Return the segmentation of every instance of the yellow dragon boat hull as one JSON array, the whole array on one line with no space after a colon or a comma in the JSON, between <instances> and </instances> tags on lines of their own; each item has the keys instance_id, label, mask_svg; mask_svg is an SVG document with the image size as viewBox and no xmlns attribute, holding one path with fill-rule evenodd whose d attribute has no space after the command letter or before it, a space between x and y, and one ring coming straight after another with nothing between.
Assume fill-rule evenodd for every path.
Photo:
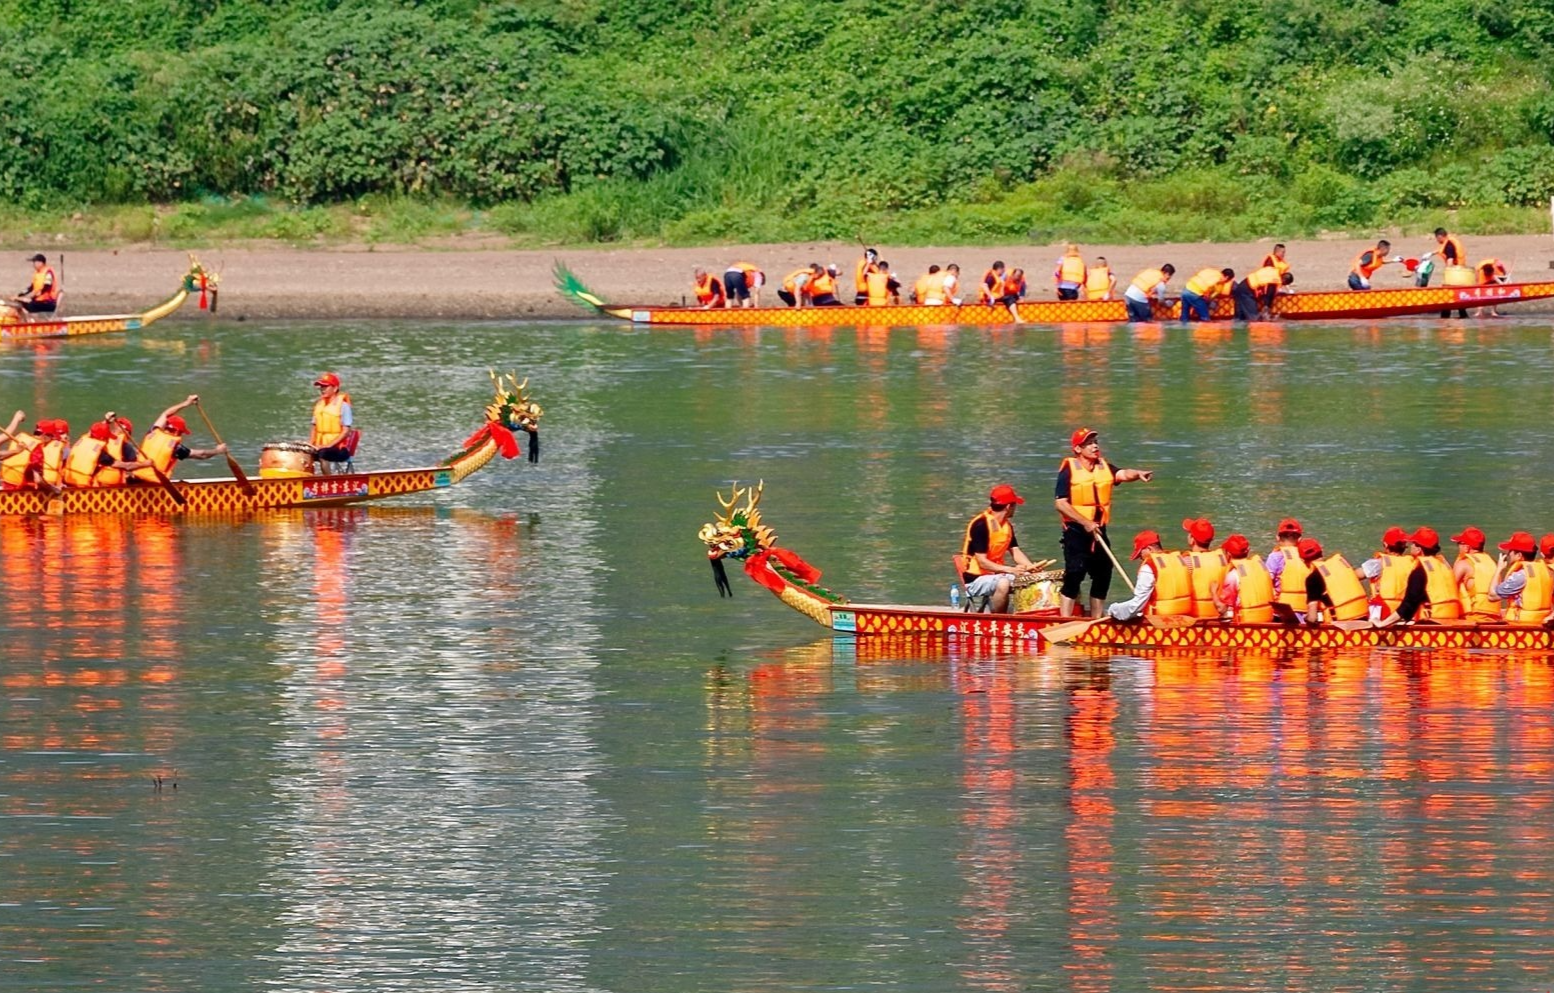
<instances>
[{"instance_id":1,"label":"yellow dragon boat hull","mask_svg":"<svg viewBox=\"0 0 1554 993\"><path fill-rule=\"evenodd\" d=\"M215 294L216 276L207 273L202 265L191 254L189 269L184 276L179 288L170 298L147 310L134 314L46 318L24 322L0 319L0 341L21 341L106 334L139 330L177 311L192 293Z\"/></svg>"}]
</instances>

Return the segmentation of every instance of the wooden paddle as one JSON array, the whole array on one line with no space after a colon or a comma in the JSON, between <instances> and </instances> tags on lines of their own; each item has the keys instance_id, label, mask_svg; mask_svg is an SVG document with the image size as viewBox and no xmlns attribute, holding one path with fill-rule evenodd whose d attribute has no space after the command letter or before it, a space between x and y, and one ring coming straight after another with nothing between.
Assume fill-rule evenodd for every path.
<instances>
[{"instance_id":1,"label":"wooden paddle","mask_svg":"<svg viewBox=\"0 0 1554 993\"><path fill-rule=\"evenodd\" d=\"M1136 593L1136 587L1116 557L1098 529L1092 536L1095 540L1105 551L1131 591Z\"/></svg>"},{"instance_id":2,"label":"wooden paddle","mask_svg":"<svg viewBox=\"0 0 1554 993\"><path fill-rule=\"evenodd\" d=\"M1105 616L1097 618L1087 618L1063 623L1040 629L1041 638L1051 644L1065 644L1074 640L1095 624L1108 620Z\"/></svg>"},{"instance_id":3,"label":"wooden paddle","mask_svg":"<svg viewBox=\"0 0 1554 993\"><path fill-rule=\"evenodd\" d=\"M244 471L228 450L225 455L228 466L238 483L244 495L252 497L256 494L256 489L250 481ZM217 445L226 446L204 409L201 403L197 400L195 405Z\"/></svg>"},{"instance_id":4,"label":"wooden paddle","mask_svg":"<svg viewBox=\"0 0 1554 993\"><path fill-rule=\"evenodd\" d=\"M167 475L156 466L148 461L147 466L157 478L159 482L179 506L187 505L187 499L178 489Z\"/></svg>"}]
</instances>

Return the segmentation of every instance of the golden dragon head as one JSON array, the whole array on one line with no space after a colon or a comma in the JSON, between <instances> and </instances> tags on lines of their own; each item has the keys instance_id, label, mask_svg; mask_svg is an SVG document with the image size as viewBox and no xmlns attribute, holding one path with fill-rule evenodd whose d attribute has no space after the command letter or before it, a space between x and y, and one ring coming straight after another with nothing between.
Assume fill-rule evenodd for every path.
<instances>
[{"instance_id":1,"label":"golden dragon head","mask_svg":"<svg viewBox=\"0 0 1554 993\"><path fill-rule=\"evenodd\" d=\"M764 489L764 481L753 487L742 487L735 483L726 501L719 491L716 495L725 513L715 516L715 521L702 526L697 536L706 544L708 559L743 558L774 545L777 537L774 531L763 524L757 507ZM744 506L739 506L741 497L745 498Z\"/></svg>"}]
</instances>

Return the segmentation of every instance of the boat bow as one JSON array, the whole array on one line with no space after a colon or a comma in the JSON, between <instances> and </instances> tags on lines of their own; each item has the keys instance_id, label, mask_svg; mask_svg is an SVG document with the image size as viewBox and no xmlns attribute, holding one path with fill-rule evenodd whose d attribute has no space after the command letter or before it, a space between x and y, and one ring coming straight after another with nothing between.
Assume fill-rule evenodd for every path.
<instances>
[{"instance_id":1,"label":"boat bow","mask_svg":"<svg viewBox=\"0 0 1554 993\"><path fill-rule=\"evenodd\" d=\"M740 561L747 576L776 595L782 602L827 628L831 627L831 608L848 604L845 597L819 584L821 572L792 551L778 546L776 533L762 522L758 505L764 489L764 481L752 487L733 486L727 501L719 491L717 497L725 512L700 529L698 537L704 544L720 596L733 596L724 565L725 558Z\"/></svg>"}]
</instances>

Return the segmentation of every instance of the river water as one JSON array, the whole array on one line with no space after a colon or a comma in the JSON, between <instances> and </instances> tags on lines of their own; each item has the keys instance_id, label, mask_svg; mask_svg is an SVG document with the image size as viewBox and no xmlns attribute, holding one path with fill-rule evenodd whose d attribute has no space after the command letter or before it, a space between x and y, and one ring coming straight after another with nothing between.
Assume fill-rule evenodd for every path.
<instances>
[{"instance_id":1,"label":"river water","mask_svg":"<svg viewBox=\"0 0 1554 993\"><path fill-rule=\"evenodd\" d=\"M1547 422L1554 342L1546 322L1426 320L1358 326L689 332L594 324L160 324L139 335L8 348L0 356L0 403L83 427L109 407L144 425L191 391L250 468L262 444L303 437L317 373L340 371L365 433L359 469L420 465L448 456L480 421L491 367L519 374L545 409L541 463L497 462L454 489L370 508L197 520L0 519L0 991L562 991L626 993L890 989L897 991L1545 991L1554 986L1554 670L1549 657L1381 651L1322 655L1035 653L836 640L735 573L735 598L718 600L696 534L731 481L765 480L765 521L853 600L943 601L960 531L997 481L1029 496L1016 522L1033 558L1057 554L1050 486L1073 427L1093 426L1115 463L1156 469L1155 482L1121 489L1114 536L1153 526L1178 545L1182 518L1203 515L1266 546L1278 518L1295 515L1331 550L1362 558L1387 525L1550 531ZM224 474L219 462L184 464L181 475Z\"/></svg>"}]
</instances>

